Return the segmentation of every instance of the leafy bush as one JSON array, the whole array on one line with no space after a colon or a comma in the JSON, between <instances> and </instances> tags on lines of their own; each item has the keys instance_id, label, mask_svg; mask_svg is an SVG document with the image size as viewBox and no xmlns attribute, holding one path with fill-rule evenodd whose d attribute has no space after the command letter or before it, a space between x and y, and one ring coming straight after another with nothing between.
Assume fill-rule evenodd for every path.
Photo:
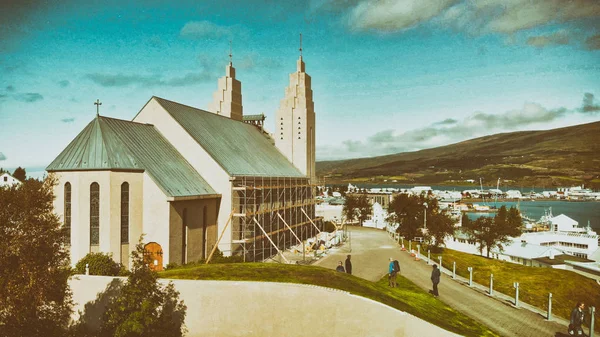
<instances>
[{"instance_id":1,"label":"leafy bush","mask_svg":"<svg viewBox=\"0 0 600 337\"><path fill-rule=\"evenodd\" d=\"M336 226L333 222L329 221L325 221L324 224L324 230L330 233L334 232L336 230Z\"/></svg>"},{"instance_id":2,"label":"leafy bush","mask_svg":"<svg viewBox=\"0 0 600 337\"><path fill-rule=\"evenodd\" d=\"M171 282L164 286L159 285L157 273L150 269L144 255L144 246L140 240L132 254L132 268L127 280L120 289L118 296L111 297L101 318L100 331L99 336L129 337L134 336L171 336L176 337L183 336L186 331L184 324L187 309Z\"/></svg>"},{"instance_id":3,"label":"leafy bush","mask_svg":"<svg viewBox=\"0 0 600 337\"><path fill-rule=\"evenodd\" d=\"M75 267L75 272L81 274L85 274L86 264L89 264L89 274L94 275L113 276L122 275L122 269L125 269L122 264L115 262L112 258L112 254L100 253L89 253L78 262Z\"/></svg>"},{"instance_id":4,"label":"leafy bush","mask_svg":"<svg viewBox=\"0 0 600 337\"><path fill-rule=\"evenodd\" d=\"M210 261L210 263L214 264L223 263L242 263L244 258L240 255L224 256L222 252L218 249L216 249L216 250L212 257ZM205 260L202 260L198 262L204 264Z\"/></svg>"}]
</instances>

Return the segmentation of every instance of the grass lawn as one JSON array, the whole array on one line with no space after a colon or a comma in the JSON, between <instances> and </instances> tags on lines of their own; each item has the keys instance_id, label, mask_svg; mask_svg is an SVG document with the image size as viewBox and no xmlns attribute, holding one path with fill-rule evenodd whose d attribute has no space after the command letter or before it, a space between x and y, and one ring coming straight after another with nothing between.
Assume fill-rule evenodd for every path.
<instances>
[{"instance_id":1,"label":"grass lawn","mask_svg":"<svg viewBox=\"0 0 600 337\"><path fill-rule=\"evenodd\" d=\"M571 311L579 300L590 306L600 307L600 285L595 281L571 271L550 268L530 267L503 261L496 260L444 248L442 262L444 267L452 271L453 262L456 262L456 274L468 278L469 274L467 269L469 266L473 267L473 281L489 287L490 274L494 274L494 290L513 297L515 293L513 282L519 282L519 300L545 310L548 306L548 294L553 293L552 308L552 314L569 320ZM437 262L439 254L432 254L431 258Z\"/></svg>"},{"instance_id":2,"label":"grass lawn","mask_svg":"<svg viewBox=\"0 0 600 337\"><path fill-rule=\"evenodd\" d=\"M343 273L319 267L278 264L254 263L240 263L238 264L219 264L185 267L159 272L160 278L179 279L255 281L310 284L342 290L377 301L406 312L447 330L466 336L499 336L486 327L452 308L429 294L404 277L398 276L398 288L388 288L386 277L376 283Z\"/></svg>"}]
</instances>

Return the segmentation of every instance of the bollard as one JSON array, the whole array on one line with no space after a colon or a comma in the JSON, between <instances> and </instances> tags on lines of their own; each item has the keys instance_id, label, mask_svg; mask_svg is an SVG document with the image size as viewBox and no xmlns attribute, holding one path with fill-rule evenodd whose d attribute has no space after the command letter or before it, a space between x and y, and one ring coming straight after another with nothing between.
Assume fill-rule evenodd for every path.
<instances>
[{"instance_id":1,"label":"bollard","mask_svg":"<svg viewBox=\"0 0 600 337\"><path fill-rule=\"evenodd\" d=\"M442 263L442 257L441 254L438 258L439 260L439 264L440 272L442 273L443 271L442 266L443 268Z\"/></svg>"},{"instance_id":2,"label":"bollard","mask_svg":"<svg viewBox=\"0 0 600 337\"><path fill-rule=\"evenodd\" d=\"M490 278L489 295L492 296L493 296L493 274L490 274Z\"/></svg>"},{"instance_id":3,"label":"bollard","mask_svg":"<svg viewBox=\"0 0 600 337\"><path fill-rule=\"evenodd\" d=\"M89 275L89 264L86 264L85 270L85 274L88 275Z\"/></svg>"},{"instance_id":4,"label":"bollard","mask_svg":"<svg viewBox=\"0 0 600 337\"><path fill-rule=\"evenodd\" d=\"M513 285L515 289L515 306L518 307L519 305L519 284L518 282L514 282Z\"/></svg>"},{"instance_id":5,"label":"bollard","mask_svg":"<svg viewBox=\"0 0 600 337\"><path fill-rule=\"evenodd\" d=\"M552 293L549 293L548 300L548 307L547 320L551 320L552 318Z\"/></svg>"},{"instance_id":6,"label":"bollard","mask_svg":"<svg viewBox=\"0 0 600 337\"><path fill-rule=\"evenodd\" d=\"M418 250L416 258L417 262L420 258L420 249L421 245L419 243L417 246Z\"/></svg>"},{"instance_id":7,"label":"bollard","mask_svg":"<svg viewBox=\"0 0 600 337\"><path fill-rule=\"evenodd\" d=\"M472 287L472 275L473 269L472 267L468 267L469 275L469 286Z\"/></svg>"},{"instance_id":8,"label":"bollard","mask_svg":"<svg viewBox=\"0 0 600 337\"><path fill-rule=\"evenodd\" d=\"M455 279L456 279L456 263L457 262L453 261L453 269L452 278Z\"/></svg>"},{"instance_id":9,"label":"bollard","mask_svg":"<svg viewBox=\"0 0 600 337\"><path fill-rule=\"evenodd\" d=\"M430 251L428 248L428 254L427 263L429 266L430 262Z\"/></svg>"},{"instance_id":10,"label":"bollard","mask_svg":"<svg viewBox=\"0 0 600 337\"><path fill-rule=\"evenodd\" d=\"M595 308L596 307L592 306L590 308L590 330L589 337L594 337L595 319Z\"/></svg>"}]
</instances>

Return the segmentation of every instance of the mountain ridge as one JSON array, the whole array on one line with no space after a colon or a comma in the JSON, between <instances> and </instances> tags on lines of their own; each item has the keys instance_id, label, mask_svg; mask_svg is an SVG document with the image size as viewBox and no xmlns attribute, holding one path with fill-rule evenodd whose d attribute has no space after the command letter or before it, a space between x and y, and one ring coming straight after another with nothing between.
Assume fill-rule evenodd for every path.
<instances>
[{"instance_id":1,"label":"mountain ridge","mask_svg":"<svg viewBox=\"0 0 600 337\"><path fill-rule=\"evenodd\" d=\"M373 157L317 162L317 175L329 182L379 182L383 183L393 181L407 183L451 184L470 179L483 178L487 181L495 181L499 178L526 185L564 186L582 183L600 189L600 121L548 130L506 132L476 138L438 147L409 152Z\"/></svg>"}]
</instances>

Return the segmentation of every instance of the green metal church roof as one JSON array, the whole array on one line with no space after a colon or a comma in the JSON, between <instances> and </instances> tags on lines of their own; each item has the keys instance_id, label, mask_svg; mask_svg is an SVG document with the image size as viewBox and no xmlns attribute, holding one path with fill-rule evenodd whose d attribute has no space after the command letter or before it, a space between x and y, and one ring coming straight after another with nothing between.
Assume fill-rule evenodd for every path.
<instances>
[{"instance_id":1,"label":"green metal church roof","mask_svg":"<svg viewBox=\"0 0 600 337\"><path fill-rule=\"evenodd\" d=\"M100 170L121 170L146 171L149 175L167 196L176 197L207 195L214 195L218 194L212 188L169 142L151 125L98 116L83 129L80 133L59 155L45 170L49 171Z\"/></svg>"},{"instance_id":2,"label":"green metal church roof","mask_svg":"<svg viewBox=\"0 0 600 337\"><path fill-rule=\"evenodd\" d=\"M226 171L232 176L281 177L306 177L265 137L261 133L255 126L202 110L170 101L157 97L153 97L221 166Z\"/></svg>"}]
</instances>

